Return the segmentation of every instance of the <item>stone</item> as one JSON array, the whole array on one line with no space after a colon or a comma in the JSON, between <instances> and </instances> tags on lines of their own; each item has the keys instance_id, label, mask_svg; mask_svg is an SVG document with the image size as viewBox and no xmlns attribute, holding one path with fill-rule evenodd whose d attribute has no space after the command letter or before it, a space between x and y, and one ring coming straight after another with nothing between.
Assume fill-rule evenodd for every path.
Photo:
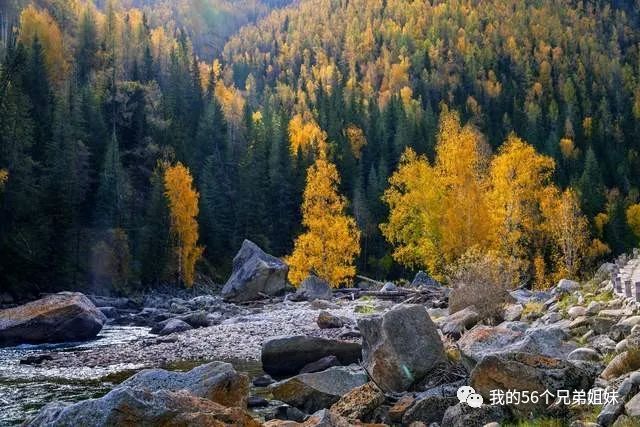
<instances>
[{"instance_id":1,"label":"stone","mask_svg":"<svg viewBox=\"0 0 640 427\"><path fill-rule=\"evenodd\" d=\"M32 344L78 341L84 341L95 337L101 330L107 319L103 313L84 295L80 293L62 292L16 307L0 310L0 346L16 345L25 343Z\"/></svg>"},{"instance_id":2,"label":"stone","mask_svg":"<svg viewBox=\"0 0 640 427\"><path fill-rule=\"evenodd\" d=\"M385 396L372 381L353 389L343 396L334 404L330 408L331 412L339 415L350 421L365 420L377 408L385 402Z\"/></svg>"},{"instance_id":3,"label":"stone","mask_svg":"<svg viewBox=\"0 0 640 427\"><path fill-rule=\"evenodd\" d=\"M52 354L38 354L36 355L31 355L24 358L19 361L19 364L24 365L39 365L46 361L54 360L54 355Z\"/></svg>"},{"instance_id":4,"label":"stone","mask_svg":"<svg viewBox=\"0 0 640 427\"><path fill-rule=\"evenodd\" d=\"M569 294L580 289L580 284L574 281L566 279L561 279L556 286L552 291L553 295Z\"/></svg>"},{"instance_id":5,"label":"stone","mask_svg":"<svg viewBox=\"0 0 640 427\"><path fill-rule=\"evenodd\" d=\"M285 421L289 422L285 424L280 424L272 423L269 425L291 425L288 423L292 422L297 426L307 418L307 415L303 412L296 408L285 404L286 405L281 405L276 408L274 413L265 415L265 419L269 419L274 418L281 422Z\"/></svg>"},{"instance_id":6,"label":"stone","mask_svg":"<svg viewBox=\"0 0 640 427\"><path fill-rule=\"evenodd\" d=\"M310 413L329 407L336 402L344 395L354 388L364 385L368 379L366 373L358 367L333 367L321 372L300 374L290 378L271 385L270 389L275 399L279 400L304 411Z\"/></svg>"},{"instance_id":7,"label":"stone","mask_svg":"<svg viewBox=\"0 0 640 427\"><path fill-rule=\"evenodd\" d=\"M522 313L524 309L523 305L519 304L509 304L504 307L502 317L506 321L516 321L520 320Z\"/></svg>"},{"instance_id":8,"label":"stone","mask_svg":"<svg viewBox=\"0 0 640 427\"><path fill-rule=\"evenodd\" d=\"M564 341L566 334L561 328L548 326L528 329L524 332L499 326L495 327L478 325L464 335L458 342L462 357L463 364L470 370L482 359L487 356L501 353L524 352L558 358L564 358L577 347Z\"/></svg>"},{"instance_id":9,"label":"stone","mask_svg":"<svg viewBox=\"0 0 640 427\"><path fill-rule=\"evenodd\" d=\"M610 353L616 350L616 342L606 335L596 335L589 340L589 345L593 348L598 351L602 354Z\"/></svg>"},{"instance_id":10,"label":"stone","mask_svg":"<svg viewBox=\"0 0 640 427\"><path fill-rule=\"evenodd\" d=\"M442 285L437 281L431 277L424 271L419 271L415 276L411 283L411 287L441 287Z\"/></svg>"},{"instance_id":11,"label":"stone","mask_svg":"<svg viewBox=\"0 0 640 427\"><path fill-rule=\"evenodd\" d=\"M266 374L257 377L253 379L252 384L256 387L265 387L275 382L272 377Z\"/></svg>"},{"instance_id":12,"label":"stone","mask_svg":"<svg viewBox=\"0 0 640 427\"><path fill-rule=\"evenodd\" d=\"M418 400L409 408L402 419L402 425L409 425L414 422L420 421L426 424L437 423L441 422L445 413L449 407L456 405L459 401L457 397L429 396Z\"/></svg>"},{"instance_id":13,"label":"stone","mask_svg":"<svg viewBox=\"0 0 640 427\"><path fill-rule=\"evenodd\" d=\"M204 398L194 396L183 390L179 391L160 390L156 391L126 387L118 387L99 399L91 399L72 404L53 403L46 406L33 418L25 422L24 426L37 427L59 426L64 427L87 426L95 427L173 425L179 426L202 427L225 425L232 425L248 427L260 427L260 423L252 418L244 409L235 407L230 408Z\"/></svg>"},{"instance_id":14,"label":"stone","mask_svg":"<svg viewBox=\"0 0 640 427\"><path fill-rule=\"evenodd\" d=\"M265 407L269 406L269 401L266 399L262 397L258 396L251 396L247 398L247 407L250 408L256 408Z\"/></svg>"},{"instance_id":15,"label":"stone","mask_svg":"<svg viewBox=\"0 0 640 427\"><path fill-rule=\"evenodd\" d=\"M333 295L331 287L328 282L316 276L312 275L306 278L300 285L295 294L291 296L292 300L296 301L331 300Z\"/></svg>"},{"instance_id":16,"label":"stone","mask_svg":"<svg viewBox=\"0 0 640 427\"><path fill-rule=\"evenodd\" d=\"M404 415L407 411L414 403L416 400L414 396L408 394L402 396L389 410L388 415L391 422L398 424L401 422Z\"/></svg>"},{"instance_id":17,"label":"stone","mask_svg":"<svg viewBox=\"0 0 640 427\"><path fill-rule=\"evenodd\" d=\"M319 361L312 362L304 366L300 371L300 373L309 373L323 371L331 367L336 366L340 366L340 363L336 356L330 355L317 360Z\"/></svg>"},{"instance_id":18,"label":"stone","mask_svg":"<svg viewBox=\"0 0 640 427\"><path fill-rule=\"evenodd\" d=\"M175 318L174 319L170 319L165 323L163 328L157 333L162 336L168 335L173 333L177 333L187 331L193 329L191 325L179 319Z\"/></svg>"},{"instance_id":19,"label":"stone","mask_svg":"<svg viewBox=\"0 0 640 427\"><path fill-rule=\"evenodd\" d=\"M335 309L340 307L336 304L326 300L318 299L313 299L309 304L310 308L314 309L315 310L320 310Z\"/></svg>"},{"instance_id":20,"label":"stone","mask_svg":"<svg viewBox=\"0 0 640 427\"><path fill-rule=\"evenodd\" d=\"M489 402L491 390L521 390L543 392L547 389L554 394L558 390L590 390L593 381L588 372L567 361L528 353L515 352L485 356L471 372L470 384L478 394ZM543 400L536 403L531 402L515 405L510 409L524 415L530 412L539 413L545 410L547 406Z\"/></svg>"},{"instance_id":21,"label":"stone","mask_svg":"<svg viewBox=\"0 0 640 427\"><path fill-rule=\"evenodd\" d=\"M447 409L440 424L447 427L468 427L483 426L489 423L494 422L502 424L502 421L509 417L505 408L501 406L489 405L483 405L479 408L473 408L465 403L459 403Z\"/></svg>"},{"instance_id":22,"label":"stone","mask_svg":"<svg viewBox=\"0 0 640 427\"><path fill-rule=\"evenodd\" d=\"M362 356L362 346L357 343L301 335L295 336L274 338L264 342L262 348L261 358L264 372L277 377L297 374L305 365L330 355L334 355L343 366L358 362Z\"/></svg>"},{"instance_id":23,"label":"stone","mask_svg":"<svg viewBox=\"0 0 640 427\"><path fill-rule=\"evenodd\" d=\"M633 371L640 369L640 352L632 350L628 350L619 354L612 359L602 373L600 377L606 380L611 380Z\"/></svg>"},{"instance_id":24,"label":"stone","mask_svg":"<svg viewBox=\"0 0 640 427\"><path fill-rule=\"evenodd\" d=\"M211 321L209 317L207 312L203 310L198 310L179 317L179 319L190 325L192 328L196 328L207 327L211 325Z\"/></svg>"},{"instance_id":25,"label":"stone","mask_svg":"<svg viewBox=\"0 0 640 427\"><path fill-rule=\"evenodd\" d=\"M595 350L591 348L585 347L581 347L583 348L578 348L574 350L567 356L567 360L595 361L600 361L601 357L599 353Z\"/></svg>"},{"instance_id":26,"label":"stone","mask_svg":"<svg viewBox=\"0 0 640 427\"><path fill-rule=\"evenodd\" d=\"M226 301L239 302L258 299L265 295L271 296L284 292L289 267L281 260L266 253L251 241L245 240L233 261L232 272L230 277L222 289L222 296Z\"/></svg>"},{"instance_id":27,"label":"stone","mask_svg":"<svg viewBox=\"0 0 640 427\"><path fill-rule=\"evenodd\" d=\"M629 400L625 405L625 413L631 417L636 418L636 420L640 420L640 394L637 394Z\"/></svg>"},{"instance_id":28,"label":"stone","mask_svg":"<svg viewBox=\"0 0 640 427\"><path fill-rule=\"evenodd\" d=\"M311 415L305 422L301 424L301 427L352 427L352 424L347 420L335 413L327 409L323 409Z\"/></svg>"},{"instance_id":29,"label":"stone","mask_svg":"<svg viewBox=\"0 0 640 427\"><path fill-rule=\"evenodd\" d=\"M368 372L374 381L386 391L404 391L423 378L445 360L444 348L436 327L429 316L425 307L417 305L398 305L384 314L360 319L358 325L363 337L362 357Z\"/></svg>"},{"instance_id":30,"label":"stone","mask_svg":"<svg viewBox=\"0 0 640 427\"><path fill-rule=\"evenodd\" d=\"M591 301L587 307L585 315L591 316L595 315L600 312L603 308L602 304L600 302L596 301Z\"/></svg>"},{"instance_id":31,"label":"stone","mask_svg":"<svg viewBox=\"0 0 640 427\"><path fill-rule=\"evenodd\" d=\"M343 327L345 323L341 318L330 313L326 311L321 311L318 316L317 321L318 327L321 329L335 329Z\"/></svg>"},{"instance_id":32,"label":"stone","mask_svg":"<svg viewBox=\"0 0 640 427\"><path fill-rule=\"evenodd\" d=\"M389 293L390 292L397 292L398 290L397 286L393 283L389 282L386 282L382 287L380 291L381 292Z\"/></svg>"},{"instance_id":33,"label":"stone","mask_svg":"<svg viewBox=\"0 0 640 427\"><path fill-rule=\"evenodd\" d=\"M246 400L249 390L249 379L247 375L236 371L230 363L218 362L213 362L196 367L187 372L177 372L160 369L150 369L141 371L123 382L121 386L133 388L139 388L151 390L163 389L169 391L187 390L191 394L195 396L205 398L225 406L246 407Z\"/></svg>"},{"instance_id":34,"label":"stone","mask_svg":"<svg viewBox=\"0 0 640 427\"><path fill-rule=\"evenodd\" d=\"M441 329L444 335L448 335L456 339L460 337L464 332L470 329L480 321L480 317L475 308L472 306L452 314L443 319L441 323Z\"/></svg>"},{"instance_id":35,"label":"stone","mask_svg":"<svg viewBox=\"0 0 640 427\"><path fill-rule=\"evenodd\" d=\"M579 306L571 306L567 311L568 316L573 320L581 316L585 316L587 311L585 307Z\"/></svg>"}]
</instances>

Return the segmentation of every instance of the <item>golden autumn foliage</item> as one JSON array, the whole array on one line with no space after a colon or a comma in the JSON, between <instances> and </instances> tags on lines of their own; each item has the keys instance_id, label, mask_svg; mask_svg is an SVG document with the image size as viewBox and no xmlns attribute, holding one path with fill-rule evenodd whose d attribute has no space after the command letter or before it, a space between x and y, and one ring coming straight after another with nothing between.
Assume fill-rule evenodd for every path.
<instances>
[{"instance_id":1,"label":"golden autumn foliage","mask_svg":"<svg viewBox=\"0 0 640 427\"><path fill-rule=\"evenodd\" d=\"M547 274L575 276L584 257L599 257L608 250L607 246L589 240L587 222L580 209L573 191L560 192L552 182L555 164L552 158L538 153L534 148L512 133L495 156L490 158L477 131L467 125L462 127L457 113L445 111L441 118L435 161L432 166L425 156L418 156L410 149L406 150L396 171L389 180L390 185L382 199L389 207L388 222L381 225L382 234L394 248L393 256L396 261L413 268L426 268L437 278L443 279L446 265L453 265L470 250L491 252L503 263L518 271L521 279L532 278L539 288L550 284ZM547 265L547 260L554 260L553 265Z\"/></svg>"},{"instance_id":2,"label":"golden autumn foliage","mask_svg":"<svg viewBox=\"0 0 640 427\"><path fill-rule=\"evenodd\" d=\"M539 232L540 220L539 209L540 201L546 187L550 185L555 165L553 159L537 153L534 148L516 136L512 133L491 162L490 172L491 189L488 194L491 218L496 235L495 246L502 254L519 258L529 258L528 250L535 240L535 235Z\"/></svg>"},{"instance_id":3,"label":"golden autumn foliage","mask_svg":"<svg viewBox=\"0 0 640 427\"><path fill-rule=\"evenodd\" d=\"M627 223L632 231L636 237L640 238L640 204L633 204L627 208L626 213L626 217Z\"/></svg>"},{"instance_id":4,"label":"golden autumn foliage","mask_svg":"<svg viewBox=\"0 0 640 427\"><path fill-rule=\"evenodd\" d=\"M45 65L50 79L54 82L59 82L63 80L67 73L68 69L68 64L65 55L63 36L54 18L45 10L38 9L31 4L22 11L20 18L20 40L25 46L31 47L36 37L43 48Z\"/></svg>"},{"instance_id":5,"label":"golden autumn foliage","mask_svg":"<svg viewBox=\"0 0 640 427\"><path fill-rule=\"evenodd\" d=\"M441 116L436 151L435 171L443 193L442 248L447 262L451 262L460 256L473 246L488 247L492 232L487 204L484 195L488 188L486 173L488 158L480 133L470 125L462 126L457 112L444 110Z\"/></svg>"},{"instance_id":6,"label":"golden autumn foliage","mask_svg":"<svg viewBox=\"0 0 640 427\"><path fill-rule=\"evenodd\" d=\"M195 264L200 258L204 249L198 245L198 227L197 218L199 210L198 204L199 194L193 187L193 180L188 168L179 163L176 166L167 166L164 175L165 194L169 203L171 223L171 231L177 242L176 253L178 257L178 278L188 286L193 285L195 272Z\"/></svg>"},{"instance_id":7,"label":"golden autumn foliage","mask_svg":"<svg viewBox=\"0 0 640 427\"><path fill-rule=\"evenodd\" d=\"M294 285L298 285L312 272L330 283L334 288L344 284L355 275L354 261L360 252L360 233L353 218L345 214L347 200L337 192L340 181L336 167L322 153L308 171L302 206L302 223L306 231L295 240L293 253L286 259L290 266L289 279Z\"/></svg>"},{"instance_id":8,"label":"golden autumn foliage","mask_svg":"<svg viewBox=\"0 0 640 427\"><path fill-rule=\"evenodd\" d=\"M0 190L2 190L8 179L9 175L8 171L4 169L0 169Z\"/></svg>"},{"instance_id":9,"label":"golden autumn foliage","mask_svg":"<svg viewBox=\"0 0 640 427\"><path fill-rule=\"evenodd\" d=\"M363 130L356 125L350 124L345 130L346 135L350 145L351 150L353 154L356 159L360 159L362 153L362 149L367 145L366 135L365 137Z\"/></svg>"},{"instance_id":10,"label":"golden autumn foliage","mask_svg":"<svg viewBox=\"0 0 640 427\"><path fill-rule=\"evenodd\" d=\"M295 154L300 149L304 152L313 152L317 154L326 151L327 145L327 135L313 119L309 117L304 117L303 114L295 114L288 125L291 152Z\"/></svg>"},{"instance_id":11,"label":"golden autumn foliage","mask_svg":"<svg viewBox=\"0 0 640 427\"><path fill-rule=\"evenodd\" d=\"M559 278L567 276L575 277L583 259L586 254L590 244L587 220L580 210L578 198L573 190L568 189L561 193L554 187L547 187L541 204L544 220L543 228L546 232L557 249L556 256L557 260L556 273Z\"/></svg>"}]
</instances>

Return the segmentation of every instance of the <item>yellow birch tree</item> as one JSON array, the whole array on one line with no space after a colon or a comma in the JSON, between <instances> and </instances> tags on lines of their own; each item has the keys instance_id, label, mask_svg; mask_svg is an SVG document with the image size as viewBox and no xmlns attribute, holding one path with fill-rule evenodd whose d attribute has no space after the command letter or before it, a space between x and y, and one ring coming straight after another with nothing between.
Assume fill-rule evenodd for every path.
<instances>
[{"instance_id":1,"label":"yellow birch tree","mask_svg":"<svg viewBox=\"0 0 640 427\"><path fill-rule=\"evenodd\" d=\"M317 160L308 170L302 205L302 222L306 231L296 239L293 252L286 261L290 264L289 280L295 285L299 285L311 272L329 282L334 288L342 285L355 275L354 261L360 252L360 234L354 218L345 213L347 201L338 191L340 180L336 166L327 160L325 152L321 151Z\"/></svg>"},{"instance_id":2,"label":"yellow birch tree","mask_svg":"<svg viewBox=\"0 0 640 427\"><path fill-rule=\"evenodd\" d=\"M196 219L199 211L198 202L199 194L193 187L193 180L189 170L180 163L176 165L167 167L164 174L165 194L169 203L171 223L171 231L177 242L176 252L178 259L178 278L189 287L193 285L195 273L195 265L202 255L204 247L198 246L198 224Z\"/></svg>"}]
</instances>

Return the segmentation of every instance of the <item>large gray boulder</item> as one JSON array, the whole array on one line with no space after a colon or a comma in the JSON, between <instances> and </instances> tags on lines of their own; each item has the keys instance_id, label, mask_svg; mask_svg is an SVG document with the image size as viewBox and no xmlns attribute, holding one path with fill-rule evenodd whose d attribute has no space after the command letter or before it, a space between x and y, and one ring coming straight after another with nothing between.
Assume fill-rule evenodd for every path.
<instances>
[{"instance_id":1,"label":"large gray boulder","mask_svg":"<svg viewBox=\"0 0 640 427\"><path fill-rule=\"evenodd\" d=\"M64 427L90 426L95 427L130 426L148 427L157 426L210 426L229 425L251 427L258 427L262 424L253 419L243 408L227 407L207 399L191 395L186 391L153 390L125 387L118 387L99 399L91 399L72 404L52 403L46 406L33 418L23 425L30 427L47 427L51 426Z\"/></svg>"},{"instance_id":2,"label":"large gray boulder","mask_svg":"<svg viewBox=\"0 0 640 427\"><path fill-rule=\"evenodd\" d=\"M161 389L171 391L186 390L194 396L205 398L226 406L234 406L246 408L246 401L249 390L249 379L247 375L236 371L231 364L222 362L212 362L197 367L187 372L177 372L160 369L150 369L139 372L122 383L121 387L139 388L151 390Z\"/></svg>"},{"instance_id":3,"label":"large gray boulder","mask_svg":"<svg viewBox=\"0 0 640 427\"><path fill-rule=\"evenodd\" d=\"M399 305L382 315L360 319L358 325L363 337L363 359L373 380L386 391L394 391L399 392L407 390L415 383L421 380L437 366L445 360L443 345L435 325L429 316L426 307L418 305Z\"/></svg>"},{"instance_id":4,"label":"large gray boulder","mask_svg":"<svg viewBox=\"0 0 640 427\"><path fill-rule=\"evenodd\" d=\"M62 292L13 308L6 309L0 311L0 346L14 345L25 343L33 344L77 341L81 341L93 338L100 332L107 319L105 315L84 295L80 293Z\"/></svg>"},{"instance_id":5,"label":"large gray boulder","mask_svg":"<svg viewBox=\"0 0 640 427\"><path fill-rule=\"evenodd\" d=\"M351 390L367 383L368 378L366 374L361 368L352 366L333 367L320 372L301 374L271 385L270 389L275 399L279 400L296 407L306 412L311 413L329 407L338 401L344 395Z\"/></svg>"},{"instance_id":6,"label":"large gray boulder","mask_svg":"<svg viewBox=\"0 0 640 427\"><path fill-rule=\"evenodd\" d=\"M577 347L564 341L567 337L565 332L560 328L547 326L538 328L534 328L523 331L518 329L501 326L494 327L478 325L463 335L458 342L462 357L462 362L468 369L472 369L480 360L489 355L512 352L522 352L559 358L564 358Z\"/></svg>"},{"instance_id":7,"label":"large gray boulder","mask_svg":"<svg viewBox=\"0 0 640 427\"><path fill-rule=\"evenodd\" d=\"M327 356L333 355L344 365L356 363L360 360L362 353L362 348L360 344L350 342L307 336L292 336L288 337L279 337L263 342L261 357L264 372L278 377L297 374L305 366Z\"/></svg>"},{"instance_id":8,"label":"large gray boulder","mask_svg":"<svg viewBox=\"0 0 640 427\"><path fill-rule=\"evenodd\" d=\"M481 427L494 422L500 424L509 417L509 413L503 406L493 405L483 405L479 408L473 408L465 403L459 403L447 409L442 419L441 425L448 427Z\"/></svg>"},{"instance_id":9,"label":"large gray boulder","mask_svg":"<svg viewBox=\"0 0 640 427\"><path fill-rule=\"evenodd\" d=\"M187 331L193 329L191 325L180 319L174 318L176 319L171 319L167 320L162 329L157 333L162 336L171 334L176 333Z\"/></svg>"},{"instance_id":10,"label":"large gray boulder","mask_svg":"<svg viewBox=\"0 0 640 427\"><path fill-rule=\"evenodd\" d=\"M289 267L281 260L266 253L251 241L245 240L233 261L232 274L223 288L222 293L223 298L228 301L239 302L258 299L265 295L276 295L284 291L286 284L286 279Z\"/></svg>"},{"instance_id":11,"label":"large gray boulder","mask_svg":"<svg viewBox=\"0 0 640 427\"><path fill-rule=\"evenodd\" d=\"M321 300L331 300L333 294L331 287L328 282L316 276L312 275L306 278L300 285L295 294L292 295L291 299L295 301L301 301L308 300L306 301Z\"/></svg>"}]
</instances>

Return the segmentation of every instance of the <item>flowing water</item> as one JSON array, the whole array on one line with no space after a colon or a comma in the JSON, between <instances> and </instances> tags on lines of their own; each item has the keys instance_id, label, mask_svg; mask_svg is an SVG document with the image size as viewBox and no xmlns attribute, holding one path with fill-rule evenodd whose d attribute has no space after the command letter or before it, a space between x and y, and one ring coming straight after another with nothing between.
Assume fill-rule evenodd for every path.
<instances>
[{"instance_id":1,"label":"flowing water","mask_svg":"<svg viewBox=\"0 0 640 427\"><path fill-rule=\"evenodd\" d=\"M30 356L35 356L52 353L63 353L69 351L79 351L130 342L149 337L149 328L125 326L105 326L96 339L87 342L43 345L28 345L0 348L0 426L18 425L35 413L43 406L52 401L74 402L90 398L101 397L126 378L146 366L134 363L122 363L104 367L87 367L53 368L44 366L20 364L20 360ZM247 372L251 377L262 374L261 367L258 362L230 360L238 371ZM178 371L186 371L207 361L185 361L172 364L163 368Z\"/></svg>"}]
</instances>

